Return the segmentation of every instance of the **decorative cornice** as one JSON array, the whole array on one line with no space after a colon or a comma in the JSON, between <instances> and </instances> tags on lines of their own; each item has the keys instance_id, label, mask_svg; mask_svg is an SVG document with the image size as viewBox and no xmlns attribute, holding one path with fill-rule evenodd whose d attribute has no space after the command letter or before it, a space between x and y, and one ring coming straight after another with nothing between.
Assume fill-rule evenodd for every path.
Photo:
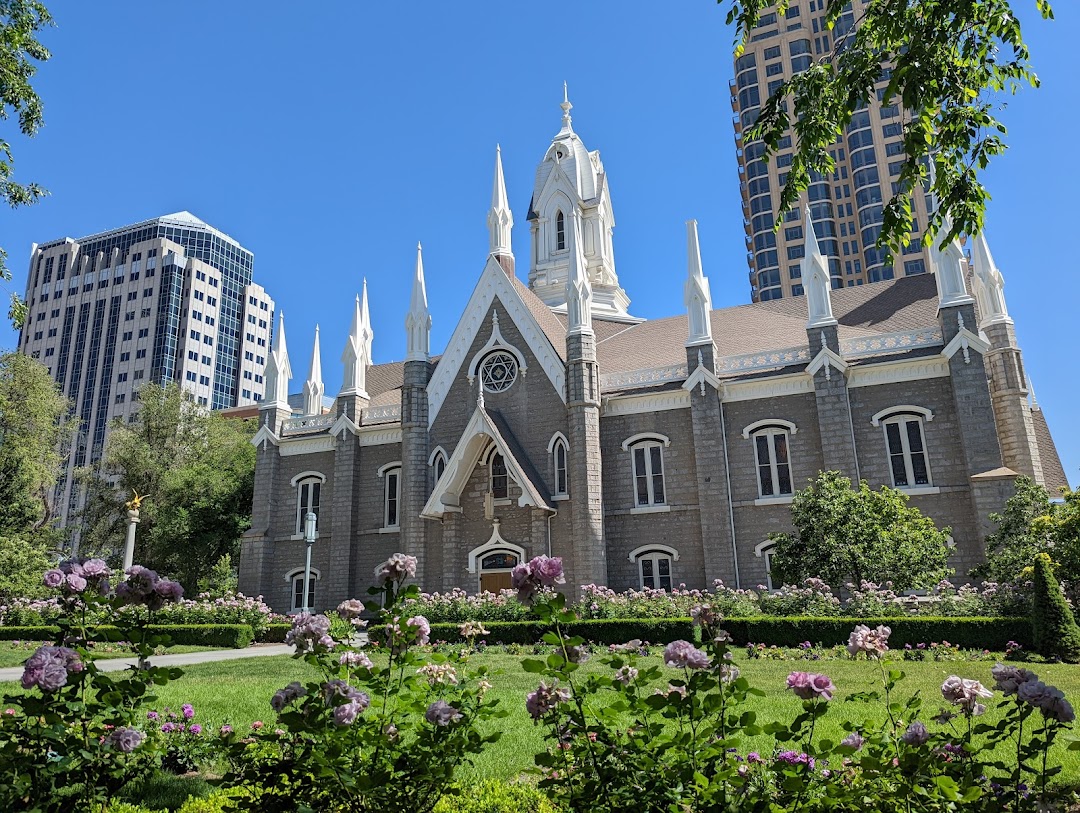
<instances>
[{"instance_id":1,"label":"decorative cornice","mask_svg":"<svg viewBox=\"0 0 1080 813\"><path fill-rule=\"evenodd\" d=\"M287 419L283 422L282 431L282 435L288 435L306 433L304 434L328 428L334 424L334 418L332 414L323 414L321 415L306 415Z\"/></svg>"},{"instance_id":2,"label":"decorative cornice","mask_svg":"<svg viewBox=\"0 0 1080 813\"><path fill-rule=\"evenodd\" d=\"M814 376L817 372L823 368L825 369L826 379L831 379L831 370L834 369L841 373L845 372L848 366L842 357L823 344L822 348L811 363L807 366L806 371L810 376Z\"/></svg>"},{"instance_id":3,"label":"decorative cornice","mask_svg":"<svg viewBox=\"0 0 1080 813\"><path fill-rule=\"evenodd\" d=\"M294 438L282 438L279 447L279 453L282 457L335 451L335 440L330 434L320 434L313 436Z\"/></svg>"},{"instance_id":4,"label":"decorative cornice","mask_svg":"<svg viewBox=\"0 0 1080 813\"><path fill-rule=\"evenodd\" d=\"M679 364L664 367L648 368L609 374L601 376L601 388L606 390L647 386L673 381L684 380L688 374L688 364Z\"/></svg>"},{"instance_id":5,"label":"decorative cornice","mask_svg":"<svg viewBox=\"0 0 1080 813\"><path fill-rule=\"evenodd\" d=\"M933 326L915 330L885 333L845 340L841 345L842 356L849 359L856 357L944 344L940 326Z\"/></svg>"},{"instance_id":6,"label":"decorative cornice","mask_svg":"<svg viewBox=\"0 0 1080 813\"><path fill-rule=\"evenodd\" d=\"M699 357L699 363L693 372L682 385L682 388L690 393L695 387L699 387L701 395L705 396L705 389L706 385L718 391L721 387L721 383L714 373L706 368L701 362Z\"/></svg>"},{"instance_id":7,"label":"decorative cornice","mask_svg":"<svg viewBox=\"0 0 1080 813\"><path fill-rule=\"evenodd\" d=\"M347 414L342 414L334 423L330 430L330 435L336 438L342 433L347 431L356 436L359 432L359 426L349 418Z\"/></svg>"},{"instance_id":8,"label":"decorative cornice","mask_svg":"<svg viewBox=\"0 0 1080 813\"><path fill-rule=\"evenodd\" d=\"M965 364L970 363L970 350L975 350L983 356L991 348L990 344L983 339L962 326L958 332L942 351L943 357L950 359L958 352L962 351Z\"/></svg>"},{"instance_id":9,"label":"decorative cornice","mask_svg":"<svg viewBox=\"0 0 1080 813\"><path fill-rule=\"evenodd\" d=\"M916 359L891 361L852 367L848 375L847 387L854 388L907 382L917 380L945 377L950 375L948 362L940 356L929 356Z\"/></svg>"},{"instance_id":10,"label":"decorative cornice","mask_svg":"<svg viewBox=\"0 0 1080 813\"><path fill-rule=\"evenodd\" d=\"M724 403L808 394L815 392L813 378L804 372L748 381L724 382L722 392L722 400Z\"/></svg>"},{"instance_id":11,"label":"decorative cornice","mask_svg":"<svg viewBox=\"0 0 1080 813\"><path fill-rule=\"evenodd\" d=\"M669 410L690 408L691 402L689 393L682 389L663 392L637 395L613 396L604 400L602 416L607 417L650 413Z\"/></svg>"},{"instance_id":12,"label":"decorative cornice","mask_svg":"<svg viewBox=\"0 0 1080 813\"><path fill-rule=\"evenodd\" d=\"M259 429L252 438L250 442L256 447L262 446L265 450L267 442L274 446L278 446L280 441L278 436L264 423Z\"/></svg>"},{"instance_id":13,"label":"decorative cornice","mask_svg":"<svg viewBox=\"0 0 1080 813\"><path fill-rule=\"evenodd\" d=\"M358 443L361 447L393 444L402 442L402 431L400 425L387 424L369 428L361 426L358 432Z\"/></svg>"},{"instance_id":14,"label":"decorative cornice","mask_svg":"<svg viewBox=\"0 0 1080 813\"><path fill-rule=\"evenodd\" d=\"M429 426L434 423L454 381L458 376L465 361L465 356L485 321L494 301L499 300L551 382L556 393L565 404L565 364L522 300L503 268L494 257L490 256L483 272L428 385L429 406Z\"/></svg>"},{"instance_id":15,"label":"decorative cornice","mask_svg":"<svg viewBox=\"0 0 1080 813\"><path fill-rule=\"evenodd\" d=\"M717 371L722 372L734 372L757 369L783 367L811 361L810 350L805 345L793 347L747 354L735 355L723 357L717 360Z\"/></svg>"},{"instance_id":16,"label":"decorative cornice","mask_svg":"<svg viewBox=\"0 0 1080 813\"><path fill-rule=\"evenodd\" d=\"M378 423L385 423L400 422L401 416L401 408L400 403L373 407L364 408L361 412L361 421L363 425Z\"/></svg>"}]
</instances>

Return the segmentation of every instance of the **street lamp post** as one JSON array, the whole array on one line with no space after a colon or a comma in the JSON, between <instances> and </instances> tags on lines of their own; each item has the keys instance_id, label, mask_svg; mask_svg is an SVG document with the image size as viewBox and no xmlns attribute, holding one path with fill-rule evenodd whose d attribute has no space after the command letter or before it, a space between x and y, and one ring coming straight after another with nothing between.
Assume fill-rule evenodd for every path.
<instances>
[{"instance_id":1,"label":"street lamp post","mask_svg":"<svg viewBox=\"0 0 1080 813\"><path fill-rule=\"evenodd\" d=\"M306 546L306 557L302 607L302 612L310 612L309 600L310 594L311 562L312 548L315 542L317 519L317 515L313 512L309 512L305 515L304 524L304 538Z\"/></svg>"}]
</instances>

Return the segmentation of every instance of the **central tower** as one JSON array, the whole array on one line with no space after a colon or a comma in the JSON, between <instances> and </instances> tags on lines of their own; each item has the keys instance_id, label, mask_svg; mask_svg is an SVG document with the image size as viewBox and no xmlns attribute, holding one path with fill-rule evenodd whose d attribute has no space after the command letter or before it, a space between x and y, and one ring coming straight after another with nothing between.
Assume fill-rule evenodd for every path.
<instances>
[{"instance_id":1,"label":"central tower","mask_svg":"<svg viewBox=\"0 0 1080 813\"><path fill-rule=\"evenodd\" d=\"M531 237L529 288L552 309L563 312L567 306L567 286L572 250L570 232L576 219L580 220L580 252L583 257L588 281L592 289L591 313L596 316L635 321L628 313L630 299L619 283L615 270L612 241L612 233L615 223L605 171L598 151L589 152L571 126L570 105L564 84L562 127L554 138L538 168L528 215Z\"/></svg>"}]
</instances>

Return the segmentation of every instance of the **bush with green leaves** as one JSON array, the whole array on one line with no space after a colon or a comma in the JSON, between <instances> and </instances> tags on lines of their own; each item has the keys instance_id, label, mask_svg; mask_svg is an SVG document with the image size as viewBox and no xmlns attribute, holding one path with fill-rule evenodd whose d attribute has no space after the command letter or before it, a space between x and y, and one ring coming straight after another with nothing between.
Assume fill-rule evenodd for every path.
<instances>
[{"instance_id":1,"label":"bush with green leaves","mask_svg":"<svg viewBox=\"0 0 1080 813\"><path fill-rule=\"evenodd\" d=\"M485 694L490 687L485 668L470 668L464 653L423 652L420 648L429 641L430 625L425 617L413 614L408 601L419 596L418 587L403 583L415 574L416 558L397 553L380 568L379 586L370 592L382 599L377 619L369 634L387 657L376 665L364 652L332 636L328 616L299 613L285 641L297 647L294 657L317 669L320 677L305 684L295 681L277 691L269 703L277 713L276 725L229 737L232 768L224 785L244 791L236 804L239 809L267 813L299 811L346 813L393 810L430 811L452 787L459 768L499 736L499 732L481 733L485 723L503 714ZM366 625L364 604L354 599L340 604L336 613L354 623L354 630Z\"/></svg>"},{"instance_id":2,"label":"bush with green leaves","mask_svg":"<svg viewBox=\"0 0 1080 813\"><path fill-rule=\"evenodd\" d=\"M846 735L838 741L816 735L819 721L839 699L840 690L825 673L795 670L787 677L786 688L802 701L801 712L791 720L759 720L747 698L764 695L741 676L731 657L733 642L719 614L707 604L692 609L703 644L675 640L664 649L662 667L640 657L640 641L631 641L598 658L605 667L582 677L578 671L590 654L582 638L565 632L577 619L561 593L541 592L561 579L561 562L540 557L514 571L515 585L538 619L553 628L544 638L555 650L545 658L523 659L523 669L539 677L539 686L526 697L526 709L546 734L546 748L535 756L541 788L567 810L656 813L740 810L809 811L872 809L886 813L918 811L1037 811L1061 802L1047 783L1057 770L1045 758L1056 738L1073 724L1075 713L1063 694L1023 668L998 664L990 672L1009 712L994 726L979 721L995 693L976 681L950 675L940 687L946 709L930 709L919 696L899 698L903 672L884 664L892 629L859 625L848 635L848 654L878 662L882 689L848 695L848 699L879 704L877 716L842 724ZM990 758L989 749L1005 740L1017 743L1014 760Z\"/></svg>"},{"instance_id":3,"label":"bush with green leaves","mask_svg":"<svg viewBox=\"0 0 1080 813\"><path fill-rule=\"evenodd\" d=\"M1034 647L1040 654L1072 663L1080 662L1080 631L1055 575L1049 553L1040 553L1034 559L1034 592L1032 620L1034 637Z\"/></svg>"},{"instance_id":4,"label":"bush with green leaves","mask_svg":"<svg viewBox=\"0 0 1080 813\"><path fill-rule=\"evenodd\" d=\"M155 770L159 755L144 733L141 709L155 700L154 689L182 675L180 669L151 666L146 659L169 639L151 631L143 618L132 621L120 608L137 604L147 609L150 620L159 609L183 596L181 586L137 565L127 571L126 578L110 589L111 571L101 559L66 562L44 574L44 585L60 595L61 609L52 643L41 646L26 660L20 686L25 691L3 697L4 714L0 720L0 809L7 811L35 811L63 813L102 810L128 782ZM95 663L91 643L102 636L114 641L129 641L138 665L122 672L102 672ZM90 621L112 616L113 628L94 627Z\"/></svg>"}]
</instances>

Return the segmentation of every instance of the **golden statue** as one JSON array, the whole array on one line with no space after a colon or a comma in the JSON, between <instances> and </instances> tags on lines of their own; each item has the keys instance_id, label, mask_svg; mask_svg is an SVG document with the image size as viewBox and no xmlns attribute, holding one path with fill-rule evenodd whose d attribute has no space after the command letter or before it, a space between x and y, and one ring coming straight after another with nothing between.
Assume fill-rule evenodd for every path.
<instances>
[{"instance_id":1,"label":"golden statue","mask_svg":"<svg viewBox=\"0 0 1080 813\"><path fill-rule=\"evenodd\" d=\"M139 495L137 491L133 489L133 498L124 504L128 510L133 510L138 511L145 496L146 495Z\"/></svg>"}]
</instances>

